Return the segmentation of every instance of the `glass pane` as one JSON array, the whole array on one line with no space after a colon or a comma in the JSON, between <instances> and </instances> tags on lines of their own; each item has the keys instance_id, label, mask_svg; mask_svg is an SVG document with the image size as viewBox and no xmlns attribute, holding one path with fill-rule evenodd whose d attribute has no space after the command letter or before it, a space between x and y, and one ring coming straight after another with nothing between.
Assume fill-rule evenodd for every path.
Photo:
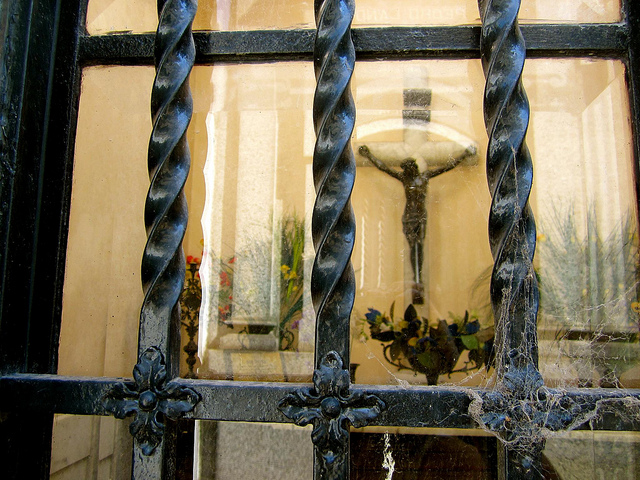
<instances>
[{"instance_id":1,"label":"glass pane","mask_svg":"<svg viewBox=\"0 0 640 480\"><path fill-rule=\"evenodd\" d=\"M413 480L431 478L492 480L498 478L497 467L497 449L500 443L493 435L477 430L449 430L390 428L377 427L351 432L351 479L368 480L386 478ZM640 436L635 432L613 432L574 431L548 438L542 457L542 478L546 480L593 480L605 478L632 479L638 478L637 460L640 453Z\"/></svg>"},{"instance_id":2,"label":"glass pane","mask_svg":"<svg viewBox=\"0 0 640 480\"><path fill-rule=\"evenodd\" d=\"M259 65L214 66L200 69L202 75L206 73L213 96L205 119L208 142L204 172L207 194L203 220L204 246L200 276L203 287L203 302L200 318L200 377L245 380L309 380L313 367L314 318L309 289L313 252L310 231L314 193L311 164L314 141L311 118L311 108L314 86L313 66L308 62ZM203 190L199 201L205 202Z\"/></svg>"},{"instance_id":3,"label":"glass pane","mask_svg":"<svg viewBox=\"0 0 640 480\"><path fill-rule=\"evenodd\" d=\"M89 0L87 10L87 29L89 34L97 35L120 32L131 32L135 33L148 32L155 32L158 22L156 0Z\"/></svg>"},{"instance_id":4,"label":"glass pane","mask_svg":"<svg viewBox=\"0 0 640 480\"><path fill-rule=\"evenodd\" d=\"M359 229L353 258L358 290L352 319L353 331L352 363L358 364L355 381L362 383L460 383L471 386L484 383L487 364L491 365L494 330L488 292L492 259L488 248L487 219L490 202L485 173L486 136L482 115L483 74L478 61L359 62L353 83L359 117L353 142L358 168L352 199ZM637 318L638 242L628 101L623 66L621 62L588 59L550 60L528 60L523 80L531 103L531 122L527 139L535 163L535 180L530 202L536 213L539 238L535 265L542 287L539 321L541 370L548 384L636 387L637 379ZM419 175L404 163L407 158L416 158ZM455 167L443 173L444 165Z\"/></svg>"},{"instance_id":5,"label":"glass pane","mask_svg":"<svg viewBox=\"0 0 640 480\"><path fill-rule=\"evenodd\" d=\"M194 25L195 30L240 30L314 28L313 2L309 0L293 2L286 0L244 0L232 2L225 0L200 2ZM392 2L377 0L357 0L354 26L388 26L455 25L480 23L477 0L450 0L446 2L438 0L407 0ZM155 31L157 20L155 0L90 0L87 16L87 26L90 34L101 34L124 31L143 32ZM620 0L523 0L519 18L523 22L572 22L595 23L620 21Z\"/></svg>"},{"instance_id":6,"label":"glass pane","mask_svg":"<svg viewBox=\"0 0 640 480\"><path fill-rule=\"evenodd\" d=\"M398 428L392 429L367 429L367 432L353 431L350 436L351 448L351 480L398 479L405 480L434 479L497 480L496 437L480 431L417 429Z\"/></svg>"},{"instance_id":7,"label":"glass pane","mask_svg":"<svg viewBox=\"0 0 640 480\"><path fill-rule=\"evenodd\" d=\"M640 436L637 432L579 431L573 431L559 437L554 437L547 439L544 455L557 473L559 478L566 480L596 480L605 478L618 479L638 479L640 475L638 464L640 457Z\"/></svg>"},{"instance_id":8,"label":"glass pane","mask_svg":"<svg viewBox=\"0 0 640 480\"><path fill-rule=\"evenodd\" d=\"M524 23L547 23L603 23L620 21L621 17L621 0L522 0L519 16L520 21Z\"/></svg>"},{"instance_id":9,"label":"glass pane","mask_svg":"<svg viewBox=\"0 0 640 480\"><path fill-rule=\"evenodd\" d=\"M153 67L93 67L84 69L76 139L69 233L67 250L58 372L66 375L131 376L136 361L138 322L143 295L140 277L141 258L146 240L144 221L144 205L149 183L147 168L147 153L151 124L149 100L154 74ZM191 79L194 96L194 114L188 135L192 156L192 171L185 187L191 219L183 244L187 255L202 257L202 231L200 223L204 201L204 183L202 171L206 154L206 136L196 132L206 132L205 119L210 103L210 71L204 89L196 67ZM189 371L185 348L190 343L189 331L185 325L183 329L181 371L185 376ZM191 297L185 297L185 307L196 313L200 310ZM197 331L192 331L191 352L197 354ZM189 270L186 279L193 279ZM186 315L183 323L190 325Z\"/></svg>"},{"instance_id":10,"label":"glass pane","mask_svg":"<svg viewBox=\"0 0 640 480\"><path fill-rule=\"evenodd\" d=\"M112 417L84 416L57 414L54 418L50 473L50 479L55 480L102 479L123 480L131 478L131 466L133 439L129 432L130 420L118 420Z\"/></svg>"},{"instance_id":11,"label":"glass pane","mask_svg":"<svg viewBox=\"0 0 640 480\"><path fill-rule=\"evenodd\" d=\"M353 143L357 164L356 183L352 197L357 224L357 238L353 256L357 285L357 294L352 320L353 329L352 362L360 364L356 372L356 382L400 384L438 382L438 372L454 373L452 378L442 376L440 382L463 381L477 384L484 375L484 369L470 368L469 345L479 355L489 348L493 335L492 320L480 311L486 302L486 292L482 289L475 298L477 280L492 262L488 247L487 218L490 202L484 167L486 136L482 120L482 93L484 81L480 63L475 61L414 61L410 62L361 62L357 64L353 84L358 115Z\"/></svg>"},{"instance_id":12,"label":"glass pane","mask_svg":"<svg viewBox=\"0 0 640 480\"><path fill-rule=\"evenodd\" d=\"M313 445L311 441L311 426L301 428L291 424L258 424L254 423L197 421L195 432L195 443L194 480L234 480L240 478L248 478L254 480L277 480L313 478Z\"/></svg>"},{"instance_id":13,"label":"glass pane","mask_svg":"<svg viewBox=\"0 0 640 480\"><path fill-rule=\"evenodd\" d=\"M617 386L636 387L638 383L637 367L640 350L637 340L638 326L638 227L627 88L622 63L609 61L567 60L558 62L540 61L530 62L527 77L533 108L529 141L536 166L536 186L533 201L537 208L538 232L537 265L541 288L541 304L539 323L541 369L548 384L613 387Z\"/></svg>"},{"instance_id":14,"label":"glass pane","mask_svg":"<svg viewBox=\"0 0 640 480\"><path fill-rule=\"evenodd\" d=\"M146 154L151 126L148 103L154 75L153 69L145 67L96 67L84 69L76 140L69 234L67 250L58 372L66 375L130 376L136 361L138 320L142 297L140 277L140 262L146 239L143 217L145 197L149 182L146 164Z\"/></svg>"}]
</instances>

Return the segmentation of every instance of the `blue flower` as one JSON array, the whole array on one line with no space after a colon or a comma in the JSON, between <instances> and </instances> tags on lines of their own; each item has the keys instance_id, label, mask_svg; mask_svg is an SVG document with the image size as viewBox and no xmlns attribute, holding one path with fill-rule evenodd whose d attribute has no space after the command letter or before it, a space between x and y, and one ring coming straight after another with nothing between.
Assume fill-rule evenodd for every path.
<instances>
[{"instance_id":1,"label":"blue flower","mask_svg":"<svg viewBox=\"0 0 640 480\"><path fill-rule=\"evenodd\" d=\"M474 321L467 323L465 327L466 333L470 335L478 332L480 328L480 325L478 320L474 320Z\"/></svg>"},{"instance_id":2,"label":"blue flower","mask_svg":"<svg viewBox=\"0 0 640 480\"><path fill-rule=\"evenodd\" d=\"M372 308L369 308L367 313L365 315L366 320L371 324L375 324L377 319L377 318L381 316L381 312L378 311Z\"/></svg>"}]
</instances>

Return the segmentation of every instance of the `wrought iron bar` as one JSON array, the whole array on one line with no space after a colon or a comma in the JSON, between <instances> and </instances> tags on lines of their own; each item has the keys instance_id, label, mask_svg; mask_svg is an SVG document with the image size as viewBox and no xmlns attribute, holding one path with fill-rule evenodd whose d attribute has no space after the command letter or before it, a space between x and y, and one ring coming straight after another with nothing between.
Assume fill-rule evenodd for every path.
<instances>
[{"instance_id":1,"label":"wrought iron bar","mask_svg":"<svg viewBox=\"0 0 640 480\"><path fill-rule=\"evenodd\" d=\"M392 27L352 29L352 38L358 59L373 58L377 59L436 58L479 58L480 26L469 25L449 27ZM313 52L314 30L195 32L196 64L208 64L219 61L232 62L290 60L311 59ZM521 29L526 40L528 57L548 57L588 56L609 58L623 56L629 44L627 29L624 24L562 24L558 25L522 25ZM81 37L80 61L83 65L118 64L151 65L153 61L153 34L118 34L110 35Z\"/></svg>"},{"instance_id":2,"label":"wrought iron bar","mask_svg":"<svg viewBox=\"0 0 640 480\"><path fill-rule=\"evenodd\" d=\"M499 399L484 404L485 414L502 416L501 406L510 404L511 397L517 403L534 402L536 393L542 386L542 378L537 370L537 334L538 286L532 263L536 245L536 229L532 211L528 203L533 179L532 161L525 140L529 119L529 105L521 80L526 54L525 43L517 21L521 0L479 0L482 22L481 45L481 59L486 78L484 97L484 117L489 139L487 155L487 176L492 199L489 217L489 240L494 262L490 288L490 294L496 326L496 371L498 379L497 392ZM498 422L497 429L508 447L498 462L507 478L539 478L541 474L541 455L544 445L543 439L516 437L521 431L506 428L506 424Z\"/></svg>"},{"instance_id":3,"label":"wrought iron bar","mask_svg":"<svg viewBox=\"0 0 640 480\"><path fill-rule=\"evenodd\" d=\"M316 18L318 30L314 52L314 61L317 83L313 108L313 119L317 138L314 151L313 170L316 194L312 220L312 235L316 252L316 257L312 272L311 293L316 315L316 368L320 368L324 358L331 351L337 352L343 364L349 365L349 332L350 316L355 294L355 279L350 259L355 238L355 221L350 202L350 198L355 178L355 161L350 141L355 122L355 107L350 90L350 82L355 64L355 54L350 35L350 25L354 12L354 0L326 0L322 2L316 1Z\"/></svg>"},{"instance_id":4,"label":"wrought iron bar","mask_svg":"<svg viewBox=\"0 0 640 480\"><path fill-rule=\"evenodd\" d=\"M148 237L142 260L141 278L145 294L141 310L138 350L141 359L149 349L156 348L166 356L169 379L179 375L179 350L180 308L178 303L183 287L185 275L185 264L182 242L186 230L188 218L186 199L183 189L190 169L190 155L186 135L193 108L188 79L195 60L195 49L191 27L197 8L197 0L159 0L157 4L159 21L155 41L154 55L156 72L151 97L151 111L153 124L148 153L148 166L151 182L145 206L145 223ZM150 475L161 478L164 470L163 448L167 438L164 433L157 450L150 455L134 455L134 477L145 478ZM141 449L137 439L134 448Z\"/></svg>"},{"instance_id":5,"label":"wrought iron bar","mask_svg":"<svg viewBox=\"0 0 640 480\"><path fill-rule=\"evenodd\" d=\"M468 412L473 402L484 407L486 403L499 401L494 391L440 386L413 386L409 389L400 389L392 385L369 385L351 384L349 393L362 396L374 395L388 406L378 417L369 420L369 425L397 427L446 428L478 428L473 414ZM77 377L57 375L15 374L0 377L0 391L11 393L0 396L0 410L33 414L52 411L77 415L105 415L109 413L101 399L111 390L122 384L122 379L103 377ZM185 418L226 421L290 423L295 421L282 415L277 405L282 399L309 390L308 384L243 382L220 380L196 380L180 378L173 381L177 387L192 389L202 398L193 411L184 414ZM640 431L640 389L545 389L543 402L553 407L549 410L571 410L575 404L580 408L571 427L575 429ZM489 429L496 419L483 412L485 424ZM526 407L526 402L520 402L515 408ZM503 411L509 416L512 409L507 408ZM558 418L564 422L564 414Z\"/></svg>"},{"instance_id":6,"label":"wrought iron bar","mask_svg":"<svg viewBox=\"0 0 640 480\"><path fill-rule=\"evenodd\" d=\"M346 389L349 384L349 373L341 367L349 364L350 316L355 296L355 277L350 260L355 238L355 220L350 201L355 178L355 161L350 141L355 122L355 107L350 89L350 83L355 65L355 51L351 37L351 24L355 10L355 0L315 0L314 6L317 30L314 46L314 67L317 82L313 106L313 117L316 140L313 159L313 172L316 196L312 219L312 235L316 253L311 282L311 295L316 314L315 364L314 381L318 395L325 391L323 378L331 384L336 383L326 377L329 370L337 378L346 379ZM320 435L314 434L314 479L349 479L349 430L343 430L343 434L327 444ZM327 415L331 416L340 409L331 408Z\"/></svg>"},{"instance_id":7,"label":"wrought iron bar","mask_svg":"<svg viewBox=\"0 0 640 480\"><path fill-rule=\"evenodd\" d=\"M321 366L314 372L312 388L302 388L284 398L279 404L281 411L298 425L302 426L313 424L312 440L314 445L316 477L331 479L347 479L349 474L349 426L360 427L367 425L378 416L386 407L385 403L376 396L360 391L350 391L350 372L345 369L337 352L329 352L322 360Z\"/></svg>"},{"instance_id":8,"label":"wrought iron bar","mask_svg":"<svg viewBox=\"0 0 640 480\"><path fill-rule=\"evenodd\" d=\"M145 222L147 233L147 242L143 255L141 273L144 295L140 316L138 344L139 361L134 370L135 383L122 382L110 389L103 399L104 407L120 418L134 414L136 418L130 427L134 442L133 478L163 478L173 475L166 467L173 464L167 458L172 455L168 434L165 430L164 418L177 418L194 407L200 399L197 393L190 389L181 387L172 382L165 384L165 379L177 377L179 372L179 349L180 311L179 300L185 279L185 265L182 243L188 220L186 200L183 190L189 171L190 157L186 134L192 115L192 101L188 80L195 58L195 49L191 27L197 8L197 0L158 0L159 23L155 38L154 54L156 71L151 98L151 109L153 126L148 152L148 164L150 184L145 206Z\"/></svg>"}]
</instances>

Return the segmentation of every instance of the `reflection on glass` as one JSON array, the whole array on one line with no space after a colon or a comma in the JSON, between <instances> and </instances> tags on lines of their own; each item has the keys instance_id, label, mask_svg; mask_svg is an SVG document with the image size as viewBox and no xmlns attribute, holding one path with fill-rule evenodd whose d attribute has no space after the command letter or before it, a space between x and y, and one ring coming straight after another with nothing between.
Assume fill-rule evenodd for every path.
<instances>
[{"instance_id":1,"label":"reflection on glass","mask_svg":"<svg viewBox=\"0 0 640 480\"><path fill-rule=\"evenodd\" d=\"M496 438L492 435L479 431L445 430L393 428L384 430L379 428L367 432L353 431L350 436L351 456L351 479L366 480L389 478L407 480L415 480L429 478L439 479L492 480L497 478Z\"/></svg>"},{"instance_id":2,"label":"reflection on glass","mask_svg":"<svg viewBox=\"0 0 640 480\"><path fill-rule=\"evenodd\" d=\"M55 480L102 479L122 480L131 478L131 467L133 439L129 432L129 426L130 420L118 420L112 417L86 416L58 414L54 418L50 473L50 479Z\"/></svg>"},{"instance_id":3,"label":"reflection on glass","mask_svg":"<svg viewBox=\"0 0 640 480\"><path fill-rule=\"evenodd\" d=\"M482 118L481 94L485 81L478 61L431 61L427 62L358 63L353 83L359 117L353 141L358 170L352 199L358 224L357 239L353 257L358 289L352 320L353 332L352 362L359 364L355 379L362 383L442 383L482 384L493 359L494 328L488 293L492 259L488 248L487 219L490 202L485 173L486 135ZM524 77L532 112L527 141L535 163L535 180L530 202L536 214L539 235L535 266L542 290L539 323L541 370L548 385L634 386L638 383L637 362L640 351L637 341L638 315L638 241L628 105L623 65L618 61L568 60L528 60ZM417 167L405 159L416 159Z\"/></svg>"},{"instance_id":4,"label":"reflection on glass","mask_svg":"<svg viewBox=\"0 0 640 480\"><path fill-rule=\"evenodd\" d=\"M498 448L502 447L494 435L476 430L451 430L388 428L380 427L351 432L351 478L361 480L388 478L407 480L416 480L426 478L443 478L489 480L498 479ZM573 431L548 438L541 460L541 478L548 480L578 480L609 478L638 478L637 466L640 453L640 437L636 432Z\"/></svg>"},{"instance_id":5,"label":"reflection on glass","mask_svg":"<svg viewBox=\"0 0 640 480\"><path fill-rule=\"evenodd\" d=\"M301 428L291 424L259 424L253 423L196 421L195 440L194 479L201 480L234 480L240 478L259 480L303 479L313 477L313 445L311 439L311 427Z\"/></svg>"},{"instance_id":6,"label":"reflection on glass","mask_svg":"<svg viewBox=\"0 0 640 480\"><path fill-rule=\"evenodd\" d=\"M536 265L541 287L541 306L539 316L540 356L541 370L548 384L613 387L617 386L636 387L638 382L637 366L640 350L637 340L638 328L638 227L627 92L623 66L620 62L574 60L560 62L530 61L527 78L532 109L529 143L534 155L536 182L533 200L537 208L538 240Z\"/></svg>"},{"instance_id":7,"label":"reflection on glass","mask_svg":"<svg viewBox=\"0 0 640 480\"><path fill-rule=\"evenodd\" d=\"M313 146L311 111L314 83L312 65L307 62L265 65L218 66L206 69L214 93L204 122L208 138L204 176L206 191L201 191L201 201L205 201L203 221L204 238L200 274L203 290L199 332L201 367L199 377L245 380L309 380L313 367L314 318L309 289L313 251L310 235L310 222L314 197L311 165Z\"/></svg>"},{"instance_id":8,"label":"reflection on glass","mask_svg":"<svg viewBox=\"0 0 640 480\"><path fill-rule=\"evenodd\" d=\"M92 67L84 70L77 128L66 262L58 367L60 375L130 376L136 362L138 319L142 297L140 262L146 239L143 218L145 196L149 183L146 162L146 155L151 126L148 101L155 71L149 67Z\"/></svg>"},{"instance_id":9,"label":"reflection on glass","mask_svg":"<svg viewBox=\"0 0 640 480\"><path fill-rule=\"evenodd\" d=\"M461 380L479 374L483 378L493 337L492 320L478 310L485 304L485 291L480 292L480 301L472 297L477 279L491 263L486 226L486 219L490 201L482 159L486 144L481 112L481 93L484 82L480 64L472 61L358 63L353 82L358 117L353 143L356 152L357 174L352 200L357 222L357 238L353 256L357 285L357 294L352 320L353 329L352 362L359 364L355 381L362 383L438 383Z\"/></svg>"},{"instance_id":10,"label":"reflection on glass","mask_svg":"<svg viewBox=\"0 0 640 480\"><path fill-rule=\"evenodd\" d=\"M287 0L241 0L235 1L223 0L200 2L193 28L197 30L248 30L271 29L314 28L314 7L312 0L302 0L294 2ZM479 24L478 4L476 0L406 0L391 2L380 0L357 0L353 25L357 27L378 26L407 26ZM620 0L523 0L520 12L520 22L573 23L577 22L590 23L616 22L620 20ZM87 15L87 27L90 34L101 34L126 31L141 32L155 32L157 20L155 0L90 0Z\"/></svg>"},{"instance_id":11,"label":"reflection on glass","mask_svg":"<svg viewBox=\"0 0 640 480\"><path fill-rule=\"evenodd\" d=\"M580 480L608 478L615 479L638 478L640 471L638 467L640 458L640 437L637 432L579 431L573 431L558 437L547 438L544 455L557 473L555 478Z\"/></svg>"}]
</instances>

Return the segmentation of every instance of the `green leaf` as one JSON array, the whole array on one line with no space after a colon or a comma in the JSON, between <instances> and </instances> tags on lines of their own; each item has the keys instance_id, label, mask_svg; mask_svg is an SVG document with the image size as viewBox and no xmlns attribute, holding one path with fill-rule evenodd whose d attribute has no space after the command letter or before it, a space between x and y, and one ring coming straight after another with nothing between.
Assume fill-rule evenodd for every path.
<instances>
[{"instance_id":1,"label":"green leaf","mask_svg":"<svg viewBox=\"0 0 640 480\"><path fill-rule=\"evenodd\" d=\"M401 355L402 351L402 346L401 342L397 341L395 341L391 344L390 349L390 355L392 360L394 361Z\"/></svg>"},{"instance_id":2,"label":"green leaf","mask_svg":"<svg viewBox=\"0 0 640 480\"><path fill-rule=\"evenodd\" d=\"M409 304L409 305L405 311L404 318L405 321L409 323L414 320L418 319L418 316L415 307L411 304Z\"/></svg>"},{"instance_id":3,"label":"green leaf","mask_svg":"<svg viewBox=\"0 0 640 480\"><path fill-rule=\"evenodd\" d=\"M475 335L461 335L460 337L462 342L467 349L472 350L476 350L479 348L479 344L478 340Z\"/></svg>"},{"instance_id":4,"label":"green leaf","mask_svg":"<svg viewBox=\"0 0 640 480\"><path fill-rule=\"evenodd\" d=\"M390 311L390 319L393 323L394 313L395 305L395 301L391 304Z\"/></svg>"},{"instance_id":5,"label":"green leaf","mask_svg":"<svg viewBox=\"0 0 640 480\"><path fill-rule=\"evenodd\" d=\"M435 369L437 366L437 352L431 351L427 351L423 353L418 355L417 354L417 358L420 363L421 364L428 369Z\"/></svg>"}]
</instances>

